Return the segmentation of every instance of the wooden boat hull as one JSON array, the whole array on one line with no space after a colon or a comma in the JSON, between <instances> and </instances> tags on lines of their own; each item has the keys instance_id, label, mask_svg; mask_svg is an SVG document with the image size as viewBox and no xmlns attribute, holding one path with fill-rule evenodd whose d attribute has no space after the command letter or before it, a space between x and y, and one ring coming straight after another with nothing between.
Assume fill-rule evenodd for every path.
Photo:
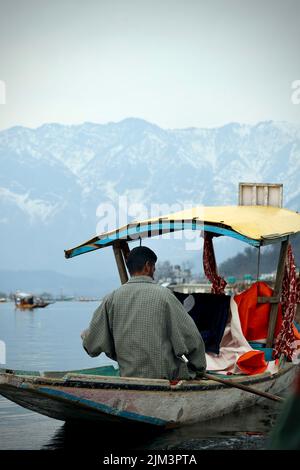
<instances>
[{"instance_id":1,"label":"wooden boat hull","mask_svg":"<svg viewBox=\"0 0 300 470\"><path fill-rule=\"evenodd\" d=\"M181 381L174 385L166 380L161 380L134 378L128 378L70 373L60 377L34 376L0 372L0 394L12 401L24 407L47 416L64 421L75 420L86 420L110 423L137 424L144 424L161 427L171 427L203 421L229 413L233 411L254 405L263 398L248 392L217 383L211 380ZM273 375L265 374L232 379L239 383L252 386L262 391L267 391L276 394L287 388L293 379L296 367L288 363L279 373Z\"/></svg>"},{"instance_id":2,"label":"wooden boat hull","mask_svg":"<svg viewBox=\"0 0 300 470\"><path fill-rule=\"evenodd\" d=\"M32 310L38 308L44 308L48 306L50 304L48 303L44 303L42 304L26 304L22 305L20 304L16 304L15 307L21 310Z\"/></svg>"},{"instance_id":3,"label":"wooden boat hull","mask_svg":"<svg viewBox=\"0 0 300 470\"><path fill-rule=\"evenodd\" d=\"M33 305L29 304L22 305L20 304L15 304L15 308L22 310L31 310L35 308L36 307L32 304Z\"/></svg>"}]
</instances>

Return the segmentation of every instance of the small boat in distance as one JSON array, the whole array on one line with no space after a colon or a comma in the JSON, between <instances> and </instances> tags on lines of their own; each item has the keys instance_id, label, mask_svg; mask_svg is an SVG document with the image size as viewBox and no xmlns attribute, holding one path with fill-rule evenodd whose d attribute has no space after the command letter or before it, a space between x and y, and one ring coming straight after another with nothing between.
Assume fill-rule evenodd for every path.
<instances>
[{"instance_id":1,"label":"small boat in distance","mask_svg":"<svg viewBox=\"0 0 300 470\"><path fill-rule=\"evenodd\" d=\"M35 296L32 294L21 292L17 292L14 296L15 303L15 307L22 310L30 310L36 308L43 308L49 305L51 302L47 301Z\"/></svg>"}]
</instances>

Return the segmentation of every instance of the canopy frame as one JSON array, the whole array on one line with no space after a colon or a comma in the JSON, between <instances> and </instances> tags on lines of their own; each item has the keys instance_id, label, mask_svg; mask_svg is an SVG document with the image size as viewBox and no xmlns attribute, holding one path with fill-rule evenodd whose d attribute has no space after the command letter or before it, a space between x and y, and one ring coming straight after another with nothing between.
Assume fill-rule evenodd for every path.
<instances>
[{"instance_id":1,"label":"canopy frame","mask_svg":"<svg viewBox=\"0 0 300 470\"><path fill-rule=\"evenodd\" d=\"M172 220L164 221L160 218L158 221L143 223L132 223L120 229L97 236L90 240L72 249L65 250L65 257L70 258L112 245L118 240L128 241L136 241L142 238L148 238L174 232L174 231L195 230L212 232L218 235L228 236L244 242L254 247L264 246L286 240L291 233L282 234L282 237L277 234L272 235L259 240L250 238L239 233L225 225L219 224L215 225L201 221L194 219L186 220L181 222Z\"/></svg>"}]
</instances>

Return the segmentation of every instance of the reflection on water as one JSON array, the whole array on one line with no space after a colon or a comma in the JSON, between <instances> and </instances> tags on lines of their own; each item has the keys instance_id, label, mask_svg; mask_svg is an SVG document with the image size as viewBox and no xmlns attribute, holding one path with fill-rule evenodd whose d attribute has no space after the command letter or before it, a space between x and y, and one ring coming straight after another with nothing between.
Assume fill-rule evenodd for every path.
<instances>
[{"instance_id":1,"label":"reflection on water","mask_svg":"<svg viewBox=\"0 0 300 470\"><path fill-rule=\"evenodd\" d=\"M88 452L100 450L120 450L125 449L129 450L139 448L143 449L148 448L151 442L164 432L154 429L147 429L140 427L131 429L126 426L107 425L106 423L100 424L84 423L64 423L55 433L51 440L42 448L45 450L53 449L58 450L71 450L79 446Z\"/></svg>"},{"instance_id":2,"label":"reflection on water","mask_svg":"<svg viewBox=\"0 0 300 470\"><path fill-rule=\"evenodd\" d=\"M267 443L267 437L282 405L275 403L268 404L264 403L255 407L240 411L209 421L179 428L162 431L155 429L135 428L131 429L113 426L109 427L107 424L65 423L58 429L43 449L61 449L70 450L78 444L87 451L124 449L131 450L159 450L184 449L188 450L205 448L210 449L264 448Z\"/></svg>"},{"instance_id":3,"label":"reflection on water","mask_svg":"<svg viewBox=\"0 0 300 470\"><path fill-rule=\"evenodd\" d=\"M262 448L266 446L266 438L274 423L282 404L271 401L209 421L166 431L138 428L129 429L115 426L112 428L104 424L93 425L89 423L71 424L48 418L20 407L0 396L0 449L76 449L77 445L86 451L122 449L176 449L255 448ZM13 304L0 304L0 339L6 341L7 351L7 367L15 369L40 370L67 370L92 367L113 362L104 357L91 359L81 347L80 333L88 324L97 304L93 302L58 302L48 307L29 312L16 311Z\"/></svg>"},{"instance_id":4,"label":"reflection on water","mask_svg":"<svg viewBox=\"0 0 300 470\"><path fill-rule=\"evenodd\" d=\"M93 360L86 354L81 345L80 332L87 327L94 311L99 304L95 302L57 302L45 308L26 311L15 309L13 303L0 304L0 339L6 342L7 367L15 369L40 370L64 370L88 367L93 367L100 363L112 363L109 359L102 357Z\"/></svg>"}]
</instances>

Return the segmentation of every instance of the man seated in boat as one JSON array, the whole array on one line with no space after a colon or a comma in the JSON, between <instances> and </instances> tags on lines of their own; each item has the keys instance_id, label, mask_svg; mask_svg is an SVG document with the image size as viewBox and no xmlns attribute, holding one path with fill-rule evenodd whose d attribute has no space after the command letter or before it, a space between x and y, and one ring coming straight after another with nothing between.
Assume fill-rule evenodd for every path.
<instances>
[{"instance_id":1,"label":"man seated in boat","mask_svg":"<svg viewBox=\"0 0 300 470\"><path fill-rule=\"evenodd\" d=\"M132 249L126 263L131 277L129 281L105 297L95 312L88 329L82 332L83 346L89 355L94 357L103 352L110 358L118 362L121 376L134 377L159 378L172 380L179 379L191 379L202 375L206 368L205 347L201 335L192 319L188 314L181 303L169 289L158 285L154 280L155 264L157 260L156 254L150 249L144 246Z\"/></svg>"}]
</instances>

